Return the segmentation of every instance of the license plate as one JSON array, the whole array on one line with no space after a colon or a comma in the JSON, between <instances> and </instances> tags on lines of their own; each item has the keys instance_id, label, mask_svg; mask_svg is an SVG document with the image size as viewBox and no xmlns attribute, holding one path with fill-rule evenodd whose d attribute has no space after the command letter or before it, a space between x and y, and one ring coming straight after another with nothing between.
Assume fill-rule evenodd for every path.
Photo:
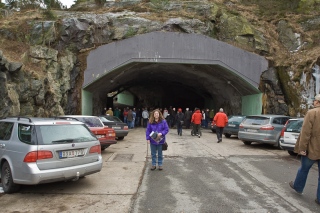
<instances>
[{"instance_id":1,"label":"license plate","mask_svg":"<svg viewBox=\"0 0 320 213\"><path fill-rule=\"evenodd\" d=\"M237 125L231 124L227 125L230 127L235 127Z\"/></svg>"},{"instance_id":2,"label":"license plate","mask_svg":"<svg viewBox=\"0 0 320 213\"><path fill-rule=\"evenodd\" d=\"M75 157L82 156L85 154L85 149L80 149L78 150L73 150L63 151L59 152L59 157L62 158L71 158Z\"/></svg>"},{"instance_id":3,"label":"license plate","mask_svg":"<svg viewBox=\"0 0 320 213\"><path fill-rule=\"evenodd\" d=\"M257 130L253 129L247 129L247 132L257 132Z\"/></svg>"},{"instance_id":4,"label":"license plate","mask_svg":"<svg viewBox=\"0 0 320 213\"><path fill-rule=\"evenodd\" d=\"M114 129L121 129L121 127L111 127Z\"/></svg>"},{"instance_id":5,"label":"license plate","mask_svg":"<svg viewBox=\"0 0 320 213\"><path fill-rule=\"evenodd\" d=\"M104 138L106 136L104 135L96 135L97 138Z\"/></svg>"}]
</instances>

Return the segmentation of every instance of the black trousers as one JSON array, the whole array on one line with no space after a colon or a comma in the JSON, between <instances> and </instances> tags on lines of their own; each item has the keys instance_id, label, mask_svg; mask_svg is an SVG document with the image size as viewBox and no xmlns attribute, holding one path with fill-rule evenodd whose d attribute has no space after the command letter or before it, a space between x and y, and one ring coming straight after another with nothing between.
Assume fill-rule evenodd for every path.
<instances>
[{"instance_id":1,"label":"black trousers","mask_svg":"<svg viewBox=\"0 0 320 213\"><path fill-rule=\"evenodd\" d=\"M217 139L220 140L221 139L222 141L222 135L224 127L216 127L216 131Z\"/></svg>"}]
</instances>

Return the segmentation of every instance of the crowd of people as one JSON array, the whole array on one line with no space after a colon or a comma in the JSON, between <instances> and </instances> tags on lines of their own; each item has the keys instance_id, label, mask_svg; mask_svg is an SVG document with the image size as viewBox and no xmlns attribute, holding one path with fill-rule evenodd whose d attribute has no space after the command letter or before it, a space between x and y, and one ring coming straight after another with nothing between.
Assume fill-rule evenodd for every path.
<instances>
[{"instance_id":1,"label":"crowd of people","mask_svg":"<svg viewBox=\"0 0 320 213\"><path fill-rule=\"evenodd\" d=\"M201 115L200 123L198 123L198 120L196 121L199 127L206 128L210 128L210 122L212 122L214 115L214 110L204 109L200 110L199 108L196 108L192 111L187 108L183 111L182 108L176 108L171 106L168 108L159 108L159 110L162 114L164 118L167 122L170 128L176 127L179 135L182 135L182 127L188 129L192 128L192 116L195 112L199 113L200 111ZM129 125L127 126L131 129L135 127L145 127L146 129L150 113L155 109L151 107L149 108L144 108L126 107L122 109L118 107L113 108L115 109L109 108L104 108L101 115L109 115L118 117L118 118Z\"/></svg>"}]
</instances>

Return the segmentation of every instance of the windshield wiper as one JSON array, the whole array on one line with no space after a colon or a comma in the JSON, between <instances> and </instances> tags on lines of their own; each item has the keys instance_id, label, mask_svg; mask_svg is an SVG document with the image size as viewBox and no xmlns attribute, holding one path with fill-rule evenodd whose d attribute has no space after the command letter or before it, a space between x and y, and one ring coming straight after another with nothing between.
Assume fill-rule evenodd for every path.
<instances>
[{"instance_id":1,"label":"windshield wiper","mask_svg":"<svg viewBox=\"0 0 320 213\"><path fill-rule=\"evenodd\" d=\"M64 139L60 140L52 141L52 143L70 143L74 142L74 139Z\"/></svg>"}]
</instances>

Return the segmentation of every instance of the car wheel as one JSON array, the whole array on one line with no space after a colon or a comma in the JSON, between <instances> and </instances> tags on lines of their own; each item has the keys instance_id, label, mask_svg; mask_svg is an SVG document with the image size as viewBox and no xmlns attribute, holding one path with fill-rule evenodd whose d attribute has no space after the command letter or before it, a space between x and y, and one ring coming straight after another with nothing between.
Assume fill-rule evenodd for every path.
<instances>
[{"instance_id":1,"label":"car wheel","mask_svg":"<svg viewBox=\"0 0 320 213\"><path fill-rule=\"evenodd\" d=\"M224 134L226 138L230 138L231 136L231 134L226 134L228 133Z\"/></svg>"},{"instance_id":2,"label":"car wheel","mask_svg":"<svg viewBox=\"0 0 320 213\"><path fill-rule=\"evenodd\" d=\"M123 137L117 137L117 140L123 140L125 138Z\"/></svg>"},{"instance_id":3,"label":"car wheel","mask_svg":"<svg viewBox=\"0 0 320 213\"><path fill-rule=\"evenodd\" d=\"M288 153L292 156L296 156L297 154L293 151L288 151Z\"/></svg>"},{"instance_id":4,"label":"car wheel","mask_svg":"<svg viewBox=\"0 0 320 213\"><path fill-rule=\"evenodd\" d=\"M247 141L243 141L244 144L247 145L251 145L252 142Z\"/></svg>"},{"instance_id":5,"label":"car wheel","mask_svg":"<svg viewBox=\"0 0 320 213\"><path fill-rule=\"evenodd\" d=\"M3 190L4 192L9 194L12 193L16 192L20 189L20 185L14 183L13 181L11 169L8 162L5 162L2 167L1 170L1 179Z\"/></svg>"},{"instance_id":6,"label":"car wheel","mask_svg":"<svg viewBox=\"0 0 320 213\"><path fill-rule=\"evenodd\" d=\"M277 142L277 148L281 150L283 150L283 149L280 144L280 137Z\"/></svg>"}]
</instances>

